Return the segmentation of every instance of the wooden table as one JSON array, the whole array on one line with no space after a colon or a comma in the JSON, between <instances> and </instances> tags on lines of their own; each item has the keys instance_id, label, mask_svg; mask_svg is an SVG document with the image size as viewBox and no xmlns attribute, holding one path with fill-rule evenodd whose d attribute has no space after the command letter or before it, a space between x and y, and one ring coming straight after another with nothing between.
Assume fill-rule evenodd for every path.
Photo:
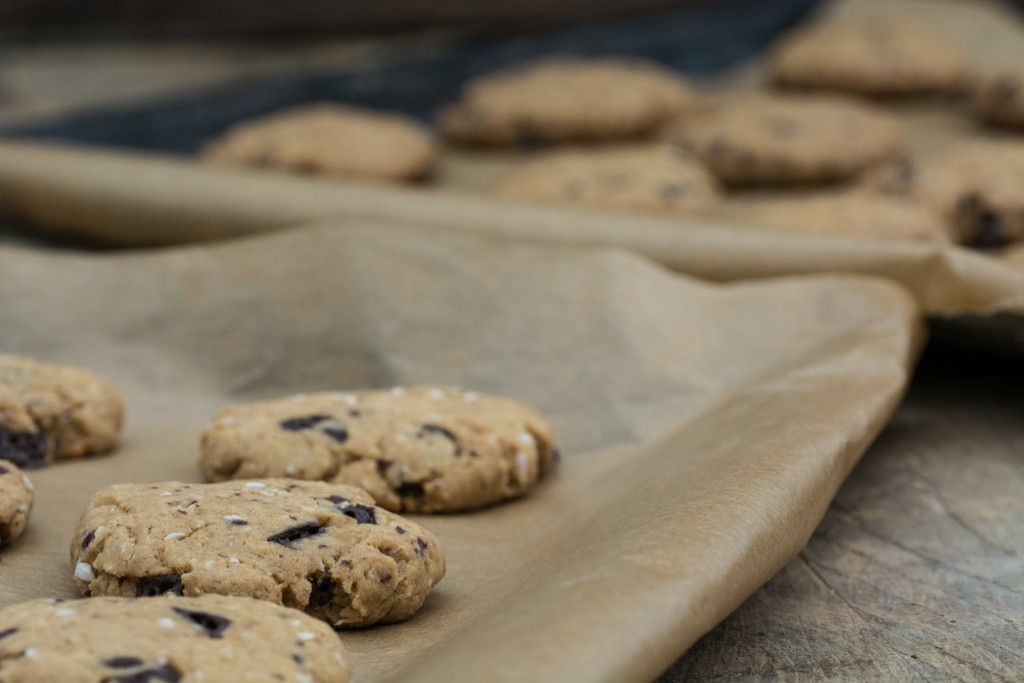
<instances>
[{"instance_id":1,"label":"wooden table","mask_svg":"<svg viewBox=\"0 0 1024 683\"><path fill-rule=\"evenodd\" d=\"M1024 359L980 358L977 353L929 351L904 402L887 429L847 481L805 551L666 672L660 681L725 679L944 680L1024 680ZM124 104L243 78L257 78L313 68L340 68L358 61L428 49L447 38L435 33L389 42L323 40L302 45L97 43L89 45L4 45L0 50L0 122L32 121L103 103Z\"/></svg>"}]
</instances>

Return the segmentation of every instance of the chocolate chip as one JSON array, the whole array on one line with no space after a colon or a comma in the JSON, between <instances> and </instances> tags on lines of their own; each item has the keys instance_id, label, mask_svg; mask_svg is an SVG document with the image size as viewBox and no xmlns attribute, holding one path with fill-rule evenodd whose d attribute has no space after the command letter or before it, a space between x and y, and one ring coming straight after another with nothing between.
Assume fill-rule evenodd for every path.
<instances>
[{"instance_id":1,"label":"chocolate chip","mask_svg":"<svg viewBox=\"0 0 1024 683\"><path fill-rule=\"evenodd\" d=\"M354 418L357 418L361 417L362 413L360 410L352 409L348 410L348 415Z\"/></svg>"},{"instance_id":2,"label":"chocolate chip","mask_svg":"<svg viewBox=\"0 0 1024 683\"><path fill-rule=\"evenodd\" d=\"M232 623L229 618L206 612L190 610L173 606L174 611L192 622L204 630L207 636L213 639L220 639L225 631Z\"/></svg>"},{"instance_id":3,"label":"chocolate chip","mask_svg":"<svg viewBox=\"0 0 1024 683\"><path fill-rule=\"evenodd\" d=\"M0 466L0 475L6 474L10 471L8 469L2 466Z\"/></svg>"},{"instance_id":4,"label":"chocolate chip","mask_svg":"<svg viewBox=\"0 0 1024 683\"><path fill-rule=\"evenodd\" d=\"M342 511L343 515L350 517L356 520L358 524L376 524L376 517L374 508L359 504L355 504L347 507Z\"/></svg>"},{"instance_id":5,"label":"chocolate chip","mask_svg":"<svg viewBox=\"0 0 1024 683\"><path fill-rule=\"evenodd\" d=\"M7 460L24 469L37 469L44 466L47 447L45 435L39 433L12 431L0 427L0 459Z\"/></svg>"},{"instance_id":6,"label":"chocolate chip","mask_svg":"<svg viewBox=\"0 0 1024 683\"><path fill-rule=\"evenodd\" d=\"M388 469L393 465L393 461L386 459L378 459L376 462L376 467L378 472L381 477L385 476Z\"/></svg>"},{"instance_id":7,"label":"chocolate chip","mask_svg":"<svg viewBox=\"0 0 1024 683\"><path fill-rule=\"evenodd\" d=\"M0 631L0 640L1 640L17 632L18 628L12 628Z\"/></svg>"},{"instance_id":8,"label":"chocolate chip","mask_svg":"<svg viewBox=\"0 0 1024 683\"><path fill-rule=\"evenodd\" d=\"M143 577L137 582L136 593L136 597L152 597L168 593L173 593L179 595L183 595L184 589L181 577L176 574L170 573L162 575Z\"/></svg>"},{"instance_id":9,"label":"chocolate chip","mask_svg":"<svg viewBox=\"0 0 1024 683\"><path fill-rule=\"evenodd\" d=\"M180 670L170 663L139 671L131 674L109 677L102 679L100 683L179 683L182 675Z\"/></svg>"},{"instance_id":10,"label":"chocolate chip","mask_svg":"<svg viewBox=\"0 0 1024 683\"><path fill-rule=\"evenodd\" d=\"M95 533L92 529L84 535L81 545L82 549L86 549L95 538Z\"/></svg>"},{"instance_id":11,"label":"chocolate chip","mask_svg":"<svg viewBox=\"0 0 1024 683\"><path fill-rule=\"evenodd\" d=\"M333 495L326 499L331 502L339 505L343 503L348 503L349 501L348 499L338 495Z\"/></svg>"},{"instance_id":12,"label":"chocolate chip","mask_svg":"<svg viewBox=\"0 0 1024 683\"><path fill-rule=\"evenodd\" d=\"M419 549L420 555L426 555L427 543L421 538L417 538L417 542Z\"/></svg>"},{"instance_id":13,"label":"chocolate chip","mask_svg":"<svg viewBox=\"0 0 1024 683\"><path fill-rule=\"evenodd\" d=\"M331 419L330 415L316 414L314 415L290 418L282 421L279 424L282 429L289 431L300 431L310 429L323 421Z\"/></svg>"},{"instance_id":14,"label":"chocolate chip","mask_svg":"<svg viewBox=\"0 0 1024 683\"><path fill-rule=\"evenodd\" d=\"M970 246L982 248L999 246L1006 243L1006 237L1002 219L988 204L983 198L975 194L970 194L961 198L956 206L956 223L965 239L964 243Z\"/></svg>"},{"instance_id":15,"label":"chocolate chip","mask_svg":"<svg viewBox=\"0 0 1024 683\"><path fill-rule=\"evenodd\" d=\"M395 529L398 534L405 534L406 530L404 528L400 526L396 526Z\"/></svg>"},{"instance_id":16,"label":"chocolate chip","mask_svg":"<svg viewBox=\"0 0 1024 683\"><path fill-rule=\"evenodd\" d=\"M425 489L423 483L408 482L410 483L404 483L397 487L395 489L396 494L402 497L422 498L425 494Z\"/></svg>"},{"instance_id":17,"label":"chocolate chip","mask_svg":"<svg viewBox=\"0 0 1024 683\"><path fill-rule=\"evenodd\" d=\"M339 443L343 443L347 441L349 436L347 428L343 425L329 427L324 429L323 432Z\"/></svg>"},{"instance_id":18,"label":"chocolate chip","mask_svg":"<svg viewBox=\"0 0 1024 683\"><path fill-rule=\"evenodd\" d=\"M125 656L123 657L115 657L104 661L103 664L108 667L113 668L130 668L143 665L144 661L136 657Z\"/></svg>"},{"instance_id":19,"label":"chocolate chip","mask_svg":"<svg viewBox=\"0 0 1024 683\"><path fill-rule=\"evenodd\" d=\"M303 665L304 661L303 657L302 656L297 654L293 654L292 659L296 664Z\"/></svg>"},{"instance_id":20,"label":"chocolate chip","mask_svg":"<svg viewBox=\"0 0 1024 683\"><path fill-rule=\"evenodd\" d=\"M236 525L241 526L248 525L248 521L243 519L232 519L230 522L231 525Z\"/></svg>"},{"instance_id":21,"label":"chocolate chip","mask_svg":"<svg viewBox=\"0 0 1024 683\"><path fill-rule=\"evenodd\" d=\"M452 442L455 446L455 456L461 455L461 449L455 434L448 429L440 425L429 423L422 425L417 433L417 438L422 438L429 434L440 434Z\"/></svg>"},{"instance_id":22,"label":"chocolate chip","mask_svg":"<svg viewBox=\"0 0 1024 683\"><path fill-rule=\"evenodd\" d=\"M311 587L311 591L308 604L312 606L321 606L330 603L334 595L335 584L330 575L326 573L323 573L314 578L310 578Z\"/></svg>"},{"instance_id":23,"label":"chocolate chip","mask_svg":"<svg viewBox=\"0 0 1024 683\"><path fill-rule=\"evenodd\" d=\"M379 570L378 575L379 580L383 583L389 582L392 578L392 574L387 568L383 568Z\"/></svg>"},{"instance_id":24,"label":"chocolate chip","mask_svg":"<svg viewBox=\"0 0 1024 683\"><path fill-rule=\"evenodd\" d=\"M268 537L266 541L277 543L285 546L290 547L295 543L309 537L323 533L323 528L317 521L310 521L284 530Z\"/></svg>"}]
</instances>

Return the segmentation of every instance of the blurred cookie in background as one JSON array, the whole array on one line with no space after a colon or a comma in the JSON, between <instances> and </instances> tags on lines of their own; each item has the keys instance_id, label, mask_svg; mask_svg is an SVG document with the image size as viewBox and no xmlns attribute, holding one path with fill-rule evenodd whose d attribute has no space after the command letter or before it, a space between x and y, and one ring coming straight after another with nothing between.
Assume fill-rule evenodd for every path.
<instances>
[{"instance_id":1,"label":"blurred cookie in background","mask_svg":"<svg viewBox=\"0 0 1024 683\"><path fill-rule=\"evenodd\" d=\"M1024 63L1005 67L986 74L979 84L975 96L975 113L982 121L993 124L1024 129Z\"/></svg>"},{"instance_id":2,"label":"blurred cookie in background","mask_svg":"<svg viewBox=\"0 0 1024 683\"><path fill-rule=\"evenodd\" d=\"M485 75L467 84L457 102L442 109L438 116L439 127L444 136L457 142L486 145L530 145L566 142L634 139L652 135L661 125L696 106L697 98L686 79L677 73L652 61L631 57L579 58L570 57L553 57Z\"/></svg>"},{"instance_id":3,"label":"blurred cookie in background","mask_svg":"<svg viewBox=\"0 0 1024 683\"><path fill-rule=\"evenodd\" d=\"M378 181L405 181L422 179L429 175L435 163L435 149L430 130L407 115L330 103L315 103L291 108L237 124L219 138L208 143L202 150L202 158L213 163L268 168L342 178Z\"/></svg>"},{"instance_id":4,"label":"blurred cookie in background","mask_svg":"<svg viewBox=\"0 0 1024 683\"><path fill-rule=\"evenodd\" d=\"M870 96L903 96L959 92L969 85L972 71L969 59L952 38L921 24L875 18L858 20L833 20L798 28L782 38L771 52L767 60L766 73L769 82L777 85L843 91Z\"/></svg>"},{"instance_id":5,"label":"blurred cookie in background","mask_svg":"<svg viewBox=\"0 0 1024 683\"><path fill-rule=\"evenodd\" d=\"M507 198L533 202L569 204L582 207L656 213L698 213L720 201L716 181L690 154L675 145L656 145L556 152L547 154L513 172L497 187L496 194Z\"/></svg>"}]
</instances>

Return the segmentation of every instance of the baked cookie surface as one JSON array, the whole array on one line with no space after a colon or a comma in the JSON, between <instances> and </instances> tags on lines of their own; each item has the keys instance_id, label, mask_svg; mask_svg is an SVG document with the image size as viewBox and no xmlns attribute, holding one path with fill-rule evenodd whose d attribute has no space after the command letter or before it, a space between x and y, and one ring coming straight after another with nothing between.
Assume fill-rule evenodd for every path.
<instances>
[{"instance_id":1,"label":"baked cookie surface","mask_svg":"<svg viewBox=\"0 0 1024 683\"><path fill-rule=\"evenodd\" d=\"M201 484L166 483L114 485L96 495L78 523L71 548L71 562L77 586L87 597L104 595L140 597L172 593L191 597L208 593L251 597L300 609L339 628L405 620L418 610L445 570L444 553L435 537L418 525L376 506L364 490L346 485L278 479Z\"/></svg>"},{"instance_id":2,"label":"baked cookie surface","mask_svg":"<svg viewBox=\"0 0 1024 683\"><path fill-rule=\"evenodd\" d=\"M219 413L204 431L201 439L199 465L207 479L286 477L354 484L368 490L380 506L397 511L432 512L468 510L524 494L550 469L556 457L551 428L541 416L525 405L508 399L449 388L424 386L383 390L302 394L282 399L230 406Z\"/></svg>"},{"instance_id":3,"label":"baked cookie surface","mask_svg":"<svg viewBox=\"0 0 1024 683\"><path fill-rule=\"evenodd\" d=\"M386 181L414 180L427 176L433 168L436 154L431 134L422 124L405 115L328 103L318 103L294 107L237 124L220 138L212 141L203 148L202 155L206 160L219 164L252 166L346 178Z\"/></svg>"},{"instance_id":4,"label":"baked cookie surface","mask_svg":"<svg viewBox=\"0 0 1024 683\"><path fill-rule=\"evenodd\" d=\"M20 537L28 523L34 501L33 485L27 476L22 473L18 467L9 461L0 460L0 545L12 542Z\"/></svg>"},{"instance_id":5,"label":"baked cookie surface","mask_svg":"<svg viewBox=\"0 0 1024 683\"><path fill-rule=\"evenodd\" d=\"M534 161L508 176L497 189L497 194L508 198L548 203L570 204L583 207L674 214L700 211L716 203L720 199L716 181L693 157L677 146L664 145L637 147L556 152Z\"/></svg>"},{"instance_id":6,"label":"baked cookie surface","mask_svg":"<svg viewBox=\"0 0 1024 683\"><path fill-rule=\"evenodd\" d=\"M626 57L588 58L554 57L486 75L466 85L459 100L439 113L439 127L447 138L468 143L506 145L634 138L651 134L659 125L695 107L696 97L685 79L673 71L650 61Z\"/></svg>"},{"instance_id":7,"label":"baked cookie surface","mask_svg":"<svg viewBox=\"0 0 1024 683\"><path fill-rule=\"evenodd\" d=\"M294 610L246 598L209 595L198 598L139 600L120 598L99 598L88 600L34 600L0 610L0 679L11 683L51 681L66 683L196 683L203 681L342 683L349 681L349 655L330 626Z\"/></svg>"},{"instance_id":8,"label":"baked cookie surface","mask_svg":"<svg viewBox=\"0 0 1024 683\"><path fill-rule=\"evenodd\" d=\"M874 96L908 95L958 92L968 85L971 75L969 59L948 36L918 24L880 18L860 20L835 20L800 28L783 37L771 52L767 62L767 74L770 81L780 85L839 90Z\"/></svg>"},{"instance_id":9,"label":"baked cookie surface","mask_svg":"<svg viewBox=\"0 0 1024 683\"><path fill-rule=\"evenodd\" d=\"M1015 127L1024 127L1024 65L1009 66L986 75L981 81L975 93L975 110L978 117L984 121L1000 125Z\"/></svg>"},{"instance_id":10,"label":"baked cookie surface","mask_svg":"<svg viewBox=\"0 0 1024 683\"><path fill-rule=\"evenodd\" d=\"M114 388L92 373L75 367L43 363L24 356L0 354L0 460L8 460L24 468L38 468L55 459L73 458L110 451L116 445L124 414L123 400Z\"/></svg>"}]
</instances>

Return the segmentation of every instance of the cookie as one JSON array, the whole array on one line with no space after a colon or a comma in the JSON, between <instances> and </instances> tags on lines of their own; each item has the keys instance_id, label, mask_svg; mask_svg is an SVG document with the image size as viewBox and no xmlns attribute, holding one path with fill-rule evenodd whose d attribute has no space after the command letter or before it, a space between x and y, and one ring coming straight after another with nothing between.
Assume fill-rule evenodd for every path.
<instances>
[{"instance_id":1,"label":"cookie","mask_svg":"<svg viewBox=\"0 0 1024 683\"><path fill-rule=\"evenodd\" d=\"M33 600L0 610L0 681L13 682L59 681L81 683L183 683L203 681L245 681L249 683L347 683L351 669L347 650L329 626L294 610L246 598L210 595L197 598L138 600L123 598L98 598L90 600Z\"/></svg>"},{"instance_id":2,"label":"cookie","mask_svg":"<svg viewBox=\"0 0 1024 683\"><path fill-rule=\"evenodd\" d=\"M345 485L285 479L206 484L163 483L114 485L96 494L77 525L71 548L71 562L76 583L85 596L109 595L135 597L173 593L190 597L210 593L251 597L299 609L341 628L404 620L420 609L429 591L445 574L445 556L436 538L420 526L374 505L372 498L359 488Z\"/></svg>"},{"instance_id":3,"label":"cookie","mask_svg":"<svg viewBox=\"0 0 1024 683\"><path fill-rule=\"evenodd\" d=\"M9 462L0 460L0 545L9 543L17 539L23 532L29 521L34 500L33 485L27 476L22 473L18 467Z\"/></svg>"},{"instance_id":4,"label":"cookie","mask_svg":"<svg viewBox=\"0 0 1024 683\"><path fill-rule=\"evenodd\" d=\"M481 507L526 493L550 469L556 457L551 428L535 411L515 401L451 388L430 387L394 388L389 390L317 393L229 407L221 412L202 434L199 465L207 479L286 477L354 484L368 490L381 506L394 511L433 512L460 511Z\"/></svg>"},{"instance_id":5,"label":"cookie","mask_svg":"<svg viewBox=\"0 0 1024 683\"><path fill-rule=\"evenodd\" d=\"M577 151L552 153L529 164L507 177L497 191L499 195L513 199L550 203L570 204L582 207L672 214L698 212L716 203L719 198L716 181L691 156L679 147L667 145Z\"/></svg>"},{"instance_id":6,"label":"cookie","mask_svg":"<svg viewBox=\"0 0 1024 683\"><path fill-rule=\"evenodd\" d=\"M837 96L756 96L732 103L705 115L689 118L668 134L695 153L703 164L723 182L733 185L762 184L797 184L831 182L847 179L869 167L901 156L905 147L905 132L898 119L869 105Z\"/></svg>"},{"instance_id":7,"label":"cookie","mask_svg":"<svg viewBox=\"0 0 1024 683\"><path fill-rule=\"evenodd\" d=\"M207 144L202 151L203 158L215 163L261 167L336 177L377 181L399 181L420 179L428 175L434 166L436 153L430 132L415 120L400 114L370 110L329 103L319 103L295 107L236 125L222 137Z\"/></svg>"},{"instance_id":8,"label":"cookie","mask_svg":"<svg viewBox=\"0 0 1024 683\"><path fill-rule=\"evenodd\" d=\"M696 97L685 79L676 73L653 62L629 57L589 58L554 57L486 75L465 85L458 102L443 109L439 116L439 128L448 139L468 143L498 145L525 145L573 141L626 139L647 136L664 123L696 106Z\"/></svg>"},{"instance_id":9,"label":"cookie","mask_svg":"<svg viewBox=\"0 0 1024 683\"><path fill-rule=\"evenodd\" d=\"M941 242L950 242L950 227L936 215L922 206L898 199L864 193L840 192L800 198L774 198L748 201L734 211L731 217L742 222L798 234L847 236L878 239Z\"/></svg>"},{"instance_id":10,"label":"cookie","mask_svg":"<svg viewBox=\"0 0 1024 683\"><path fill-rule=\"evenodd\" d=\"M1012 127L1024 127L1024 64L1006 67L985 76L977 88L974 101L976 115L985 122Z\"/></svg>"},{"instance_id":11,"label":"cookie","mask_svg":"<svg viewBox=\"0 0 1024 683\"><path fill-rule=\"evenodd\" d=\"M24 468L38 468L55 459L75 458L109 451L116 446L124 412L123 400L114 388L92 373L75 367L47 364L22 356L0 354L0 460L8 460Z\"/></svg>"},{"instance_id":12,"label":"cookie","mask_svg":"<svg viewBox=\"0 0 1024 683\"><path fill-rule=\"evenodd\" d=\"M929 208L954 226L954 239L965 245L984 248L1002 246L1024 239L1024 141L977 141L963 144L938 157L917 162L904 161L871 173L863 180L864 185L880 192L918 202Z\"/></svg>"},{"instance_id":13,"label":"cookie","mask_svg":"<svg viewBox=\"0 0 1024 683\"><path fill-rule=\"evenodd\" d=\"M920 24L879 18L860 20L837 20L799 28L781 39L767 58L767 78L777 85L838 90L871 96L900 96L958 92L967 86L971 77L971 66L968 58L949 37Z\"/></svg>"}]
</instances>

